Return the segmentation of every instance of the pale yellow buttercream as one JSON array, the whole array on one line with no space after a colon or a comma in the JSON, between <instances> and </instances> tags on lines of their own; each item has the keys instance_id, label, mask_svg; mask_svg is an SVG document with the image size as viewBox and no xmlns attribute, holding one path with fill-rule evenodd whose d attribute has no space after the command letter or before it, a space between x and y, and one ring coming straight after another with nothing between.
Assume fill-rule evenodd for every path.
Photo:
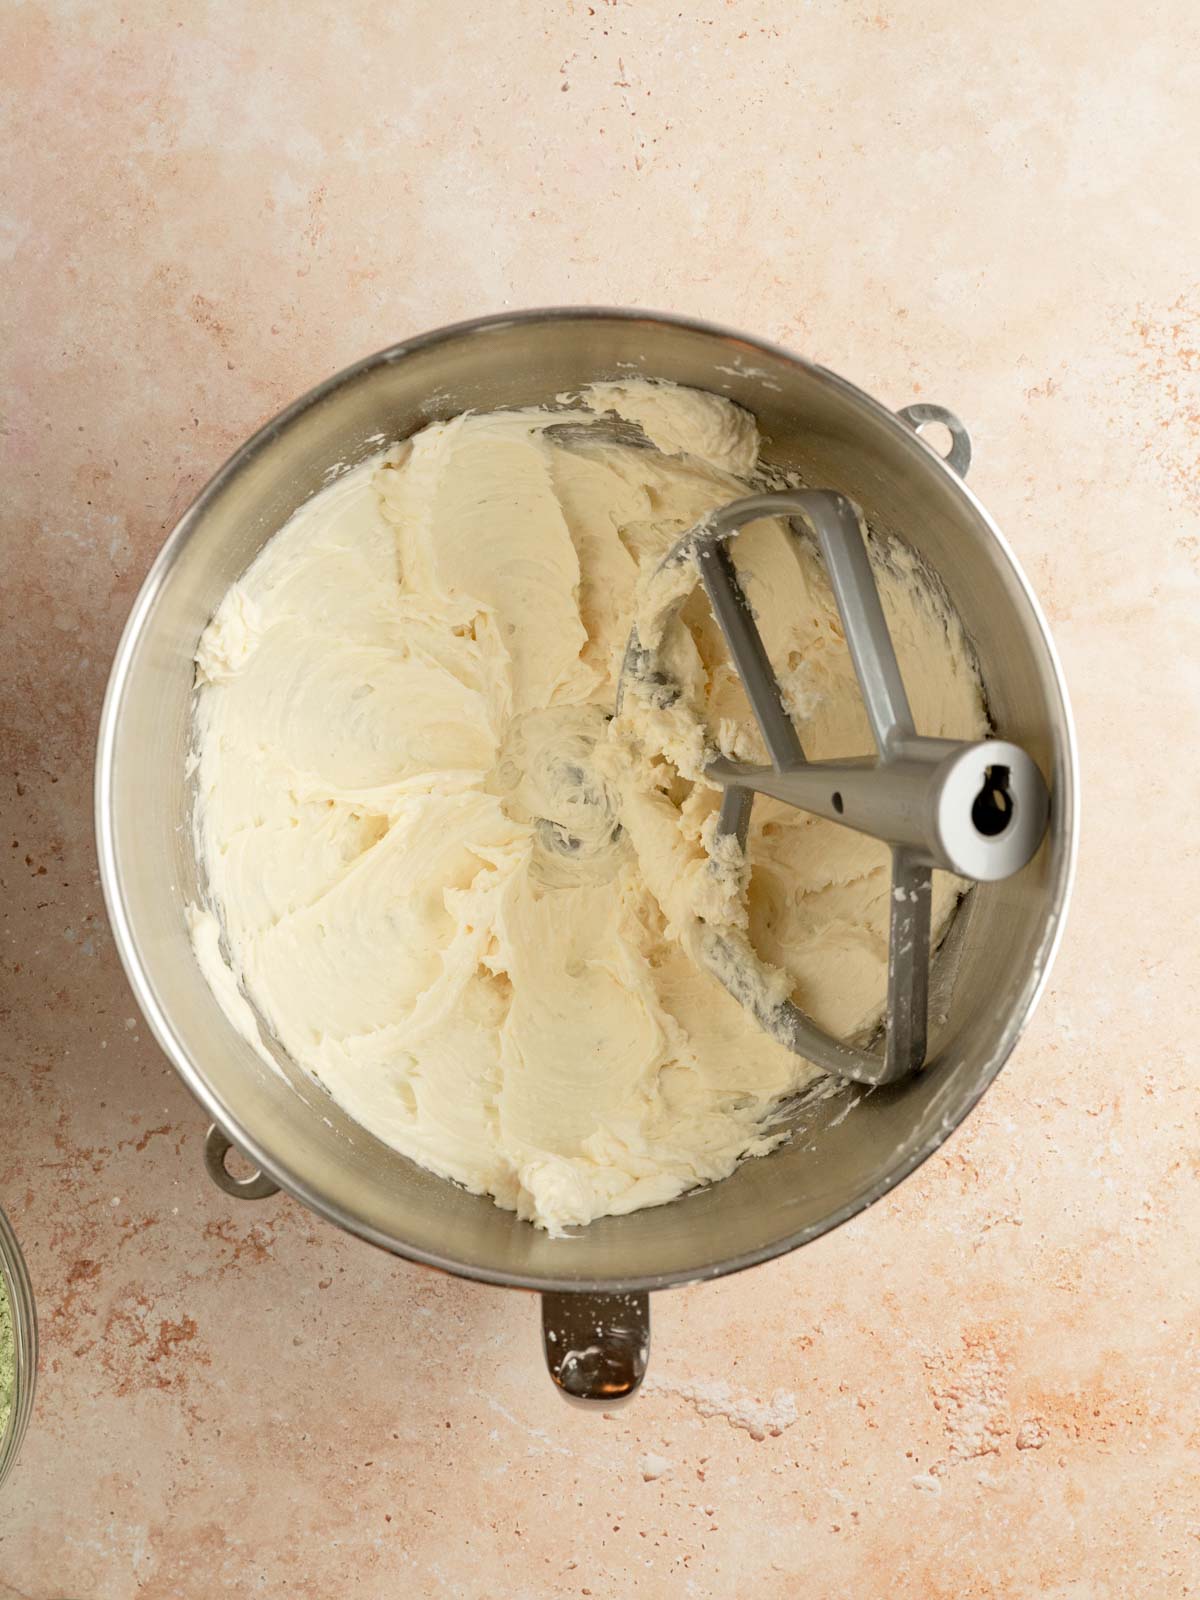
<instances>
[{"instance_id":1,"label":"pale yellow buttercream","mask_svg":"<svg viewBox=\"0 0 1200 1600\"><path fill-rule=\"evenodd\" d=\"M823 1025L849 1035L877 1018L884 996L889 885L884 847L761 798L755 806L746 900L705 867L717 794L699 778L699 713L728 752L753 757L761 747L702 593L691 598L669 650L687 694L678 715L656 718L639 704L611 723L617 677L641 578L702 513L744 492L758 446L752 420L721 399L671 387L628 382L584 392L573 411L465 415L432 427L336 482L300 509L223 599L197 650L198 843L211 903L190 913L198 956L242 1032L254 1027L242 990L291 1057L319 1078L348 1112L402 1153L552 1230L667 1200L772 1146L771 1109L812 1076L688 957L678 933L697 914L747 923L755 945ZM763 522L739 537L738 566L810 757L869 752L868 726L819 556ZM875 554L881 593L920 732L974 738L986 731L980 688L959 623L899 546ZM608 410L640 425L657 451L544 431ZM959 886L935 875L934 930L945 928Z\"/></svg>"}]
</instances>

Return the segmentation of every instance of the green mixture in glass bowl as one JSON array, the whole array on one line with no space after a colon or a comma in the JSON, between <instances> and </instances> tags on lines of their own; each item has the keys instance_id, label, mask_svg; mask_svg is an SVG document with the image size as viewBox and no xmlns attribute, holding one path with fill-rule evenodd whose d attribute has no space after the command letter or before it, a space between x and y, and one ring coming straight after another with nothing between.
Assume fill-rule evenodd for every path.
<instances>
[{"instance_id":1,"label":"green mixture in glass bowl","mask_svg":"<svg viewBox=\"0 0 1200 1600\"><path fill-rule=\"evenodd\" d=\"M8 1218L0 1208L0 1486L13 1468L32 1409L37 1365L37 1323L32 1287L24 1259Z\"/></svg>"},{"instance_id":2,"label":"green mixture in glass bowl","mask_svg":"<svg viewBox=\"0 0 1200 1600\"><path fill-rule=\"evenodd\" d=\"M12 1314L6 1286L0 1274L0 1441L4 1440L11 1412L16 1378L16 1350Z\"/></svg>"}]
</instances>

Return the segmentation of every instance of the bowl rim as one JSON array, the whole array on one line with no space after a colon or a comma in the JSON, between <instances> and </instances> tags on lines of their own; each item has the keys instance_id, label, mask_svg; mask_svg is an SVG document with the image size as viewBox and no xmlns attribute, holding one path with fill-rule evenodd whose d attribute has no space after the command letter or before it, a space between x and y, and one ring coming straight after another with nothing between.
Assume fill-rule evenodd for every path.
<instances>
[{"instance_id":1,"label":"bowl rim","mask_svg":"<svg viewBox=\"0 0 1200 1600\"><path fill-rule=\"evenodd\" d=\"M27 1265L14 1230L5 1212L0 1207L0 1292L6 1295L13 1327L15 1351L15 1377L10 1411L4 1431L0 1436L0 1489L14 1468L32 1411L37 1382L38 1340L36 1305Z\"/></svg>"},{"instance_id":2,"label":"bowl rim","mask_svg":"<svg viewBox=\"0 0 1200 1600\"><path fill-rule=\"evenodd\" d=\"M1079 841L1079 760L1075 725L1061 662L1041 606L1008 541L970 487L908 423L847 379L772 342L701 319L639 308L569 305L492 314L448 324L382 348L320 381L263 424L219 467L169 533L142 582L117 645L100 715L95 764L94 809L100 880L117 951L136 1000L160 1047L202 1107L261 1172L318 1215L393 1255L475 1281L542 1292L630 1293L648 1291L721 1277L775 1259L829 1232L880 1200L928 1159L970 1114L1010 1056L1045 991L1062 936L1076 873ZM704 1268L603 1278L504 1271L409 1244L377 1229L326 1198L234 1118L181 1045L142 962L117 869L112 776L122 700L144 620L181 548L196 530L213 500L293 423L377 366L392 364L451 341L497 332L512 325L580 321L662 325L717 338L738 352L764 356L794 367L870 414L907 447L924 452L989 533L1031 612L1061 706L1065 761L1054 802L1064 826L1065 851L1060 856L1045 933L1035 961L1034 977L977 1083L953 1121L944 1118L869 1187L822 1218L784 1236Z\"/></svg>"}]
</instances>

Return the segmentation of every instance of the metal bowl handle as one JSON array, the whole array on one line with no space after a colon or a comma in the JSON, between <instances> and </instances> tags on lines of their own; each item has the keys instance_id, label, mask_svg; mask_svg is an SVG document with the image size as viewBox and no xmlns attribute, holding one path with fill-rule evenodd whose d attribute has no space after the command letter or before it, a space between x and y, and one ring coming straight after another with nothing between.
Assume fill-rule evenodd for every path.
<instances>
[{"instance_id":1,"label":"metal bowl handle","mask_svg":"<svg viewBox=\"0 0 1200 1600\"><path fill-rule=\"evenodd\" d=\"M632 1399L646 1372L650 1343L649 1294L642 1292L625 1293L553 1292L542 1295L543 1348L550 1375L560 1394L572 1404L610 1409Z\"/></svg>"},{"instance_id":2,"label":"metal bowl handle","mask_svg":"<svg viewBox=\"0 0 1200 1600\"><path fill-rule=\"evenodd\" d=\"M225 1164L228 1153L236 1147L215 1122L209 1128L205 1138L204 1157L207 1174L213 1183L228 1196L244 1200L265 1199L279 1192L280 1186L259 1168L245 1178L238 1178L229 1172Z\"/></svg>"},{"instance_id":3,"label":"metal bowl handle","mask_svg":"<svg viewBox=\"0 0 1200 1600\"><path fill-rule=\"evenodd\" d=\"M969 432L959 418L949 409L933 403L916 403L900 409L897 414L920 438L922 429L929 424L940 424L947 429L951 437L950 449L944 454L939 450L933 451L960 477L966 476L972 457L972 446Z\"/></svg>"}]
</instances>

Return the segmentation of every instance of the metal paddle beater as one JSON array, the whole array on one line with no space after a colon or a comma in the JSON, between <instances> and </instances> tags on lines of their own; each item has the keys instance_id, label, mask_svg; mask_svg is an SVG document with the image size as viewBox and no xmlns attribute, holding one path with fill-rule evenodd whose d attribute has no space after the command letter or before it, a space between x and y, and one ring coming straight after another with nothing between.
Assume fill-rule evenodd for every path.
<instances>
[{"instance_id":1,"label":"metal paddle beater","mask_svg":"<svg viewBox=\"0 0 1200 1600\"><path fill-rule=\"evenodd\" d=\"M617 695L617 711L631 692L666 710L684 693L665 663L664 643L699 575L765 742L771 765L750 765L725 758L708 738L704 774L724 791L709 856L728 855L731 837L744 856L754 796L761 793L889 844L892 855L887 996L882 1050L858 1045L832 1037L780 990L779 974L760 959L741 930L701 924L692 945L695 954L771 1035L827 1073L870 1085L893 1082L922 1067L926 1058L930 960L931 870L937 867L975 881L997 881L1018 872L1035 854L1048 824L1049 796L1042 774L1024 749L1003 740L963 742L921 736L916 730L869 560L862 514L851 500L827 490L751 494L709 514L676 543L660 564L649 584L626 650ZM876 747L874 756L838 761L807 761L730 554L729 543L746 525L763 518L783 518L793 537L798 523L809 529L823 555Z\"/></svg>"}]
</instances>

